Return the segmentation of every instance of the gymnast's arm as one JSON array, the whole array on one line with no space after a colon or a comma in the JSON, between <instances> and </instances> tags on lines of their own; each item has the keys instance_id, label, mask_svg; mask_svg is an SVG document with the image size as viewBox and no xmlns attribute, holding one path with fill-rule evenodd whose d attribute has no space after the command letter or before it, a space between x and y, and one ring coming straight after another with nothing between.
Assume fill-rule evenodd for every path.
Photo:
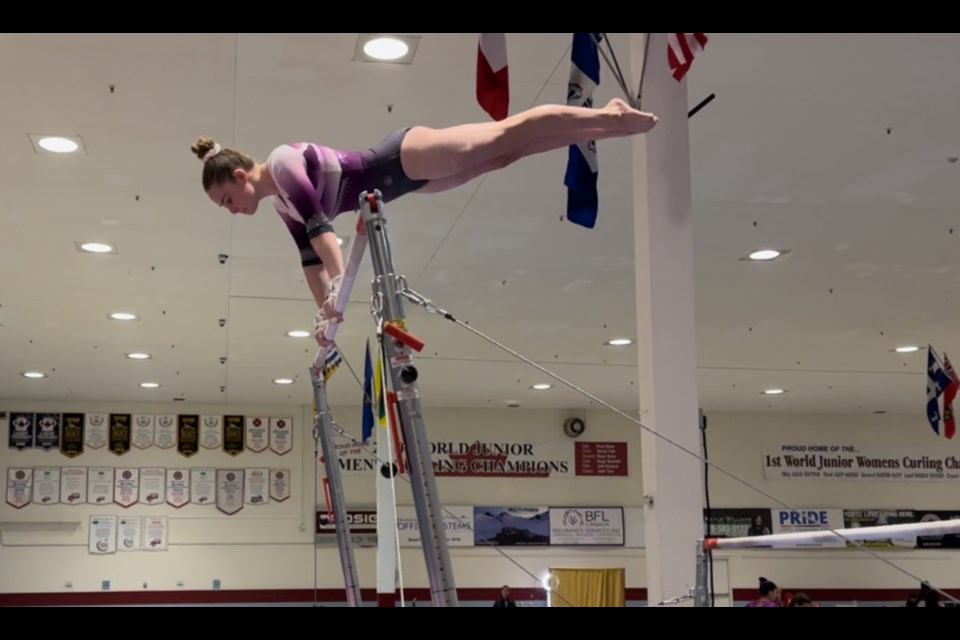
<instances>
[{"instance_id":1,"label":"gymnast's arm","mask_svg":"<svg viewBox=\"0 0 960 640\"><path fill-rule=\"evenodd\" d=\"M342 275L344 270L342 253L334 231L323 209L321 187L314 187L314 182L307 173L306 162L303 152L292 147L282 147L274 152L270 169L275 181L289 196L291 203L305 222L309 243L326 270L327 282ZM322 185L322 178L315 180ZM325 293L327 289L326 283L324 289ZM301 244L300 238L297 245Z\"/></svg>"},{"instance_id":2,"label":"gymnast's arm","mask_svg":"<svg viewBox=\"0 0 960 640\"><path fill-rule=\"evenodd\" d=\"M344 271L344 267L341 249L335 233L331 227L310 238L311 246L325 266L326 277L324 281L324 292L328 291L328 285L329 281L342 275Z\"/></svg>"},{"instance_id":3,"label":"gymnast's arm","mask_svg":"<svg viewBox=\"0 0 960 640\"><path fill-rule=\"evenodd\" d=\"M313 247L311 242L303 225L293 219L283 211L278 209L278 213L285 223L288 230L298 249L302 268L306 282L317 305L317 309L321 309L329 291L329 277L325 268L324 263Z\"/></svg>"},{"instance_id":4,"label":"gymnast's arm","mask_svg":"<svg viewBox=\"0 0 960 640\"><path fill-rule=\"evenodd\" d=\"M304 266L303 270L307 284L317 305L318 310L321 308L328 292L329 280L324 267L321 263L313 265Z\"/></svg>"}]
</instances>

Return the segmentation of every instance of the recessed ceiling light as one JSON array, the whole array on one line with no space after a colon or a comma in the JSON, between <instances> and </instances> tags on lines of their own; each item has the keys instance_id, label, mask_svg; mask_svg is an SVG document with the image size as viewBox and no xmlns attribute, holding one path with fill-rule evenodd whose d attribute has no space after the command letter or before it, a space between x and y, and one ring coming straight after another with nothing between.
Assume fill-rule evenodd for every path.
<instances>
[{"instance_id":1,"label":"recessed ceiling light","mask_svg":"<svg viewBox=\"0 0 960 640\"><path fill-rule=\"evenodd\" d=\"M140 383L140 387L145 388L159 388L161 384L154 382L142 382L144 383Z\"/></svg>"},{"instance_id":2,"label":"recessed ceiling light","mask_svg":"<svg viewBox=\"0 0 960 640\"><path fill-rule=\"evenodd\" d=\"M409 52L409 46L401 40L391 37L380 37L369 40L365 43L362 50L369 56L374 59L387 61L394 60L401 58Z\"/></svg>"},{"instance_id":3,"label":"recessed ceiling light","mask_svg":"<svg viewBox=\"0 0 960 640\"><path fill-rule=\"evenodd\" d=\"M36 143L44 150L56 153L71 153L77 151L80 145L74 140L69 138L58 136L46 136L40 138Z\"/></svg>"},{"instance_id":4,"label":"recessed ceiling light","mask_svg":"<svg viewBox=\"0 0 960 640\"><path fill-rule=\"evenodd\" d=\"M770 388L772 389L767 389L763 391L764 394L769 395L779 395L785 393L785 390L777 388Z\"/></svg>"},{"instance_id":5,"label":"recessed ceiling light","mask_svg":"<svg viewBox=\"0 0 960 640\"><path fill-rule=\"evenodd\" d=\"M910 353L918 351L919 347L911 345L901 346L896 348L895 351L899 353Z\"/></svg>"},{"instance_id":6,"label":"recessed ceiling light","mask_svg":"<svg viewBox=\"0 0 960 640\"><path fill-rule=\"evenodd\" d=\"M278 378L273 380L274 384L287 385L291 384L295 381L289 378Z\"/></svg>"},{"instance_id":7,"label":"recessed ceiling light","mask_svg":"<svg viewBox=\"0 0 960 640\"><path fill-rule=\"evenodd\" d=\"M97 242L85 242L83 243L77 243L77 246L80 251L90 253L95 253L102 254L115 252L115 247L109 244Z\"/></svg>"},{"instance_id":8,"label":"recessed ceiling light","mask_svg":"<svg viewBox=\"0 0 960 640\"><path fill-rule=\"evenodd\" d=\"M124 312L116 312L110 314L110 318L117 320L122 320L126 321L139 319L135 314Z\"/></svg>"},{"instance_id":9,"label":"recessed ceiling light","mask_svg":"<svg viewBox=\"0 0 960 640\"><path fill-rule=\"evenodd\" d=\"M22 375L23 377L33 379L41 379L46 377L46 374L41 372L29 371L27 372L23 372Z\"/></svg>"},{"instance_id":10,"label":"recessed ceiling light","mask_svg":"<svg viewBox=\"0 0 960 640\"><path fill-rule=\"evenodd\" d=\"M358 37L353 60L369 62L387 62L397 64L411 64L414 57L420 38L419 36L408 36L361 33Z\"/></svg>"},{"instance_id":11,"label":"recessed ceiling light","mask_svg":"<svg viewBox=\"0 0 960 640\"><path fill-rule=\"evenodd\" d=\"M35 153L42 154L71 155L85 155L86 151L82 137L78 135L55 135L49 134L27 133Z\"/></svg>"},{"instance_id":12,"label":"recessed ceiling light","mask_svg":"<svg viewBox=\"0 0 960 640\"><path fill-rule=\"evenodd\" d=\"M136 352L128 353L127 352L126 357L130 359L141 360L150 358L150 355L146 353Z\"/></svg>"},{"instance_id":13,"label":"recessed ceiling light","mask_svg":"<svg viewBox=\"0 0 960 640\"><path fill-rule=\"evenodd\" d=\"M782 254L780 251L772 249L764 249L752 252L748 255L748 259L756 261L767 261L775 259Z\"/></svg>"},{"instance_id":14,"label":"recessed ceiling light","mask_svg":"<svg viewBox=\"0 0 960 640\"><path fill-rule=\"evenodd\" d=\"M632 340L625 338L614 338L604 343L605 345L616 346L625 346L631 344Z\"/></svg>"},{"instance_id":15,"label":"recessed ceiling light","mask_svg":"<svg viewBox=\"0 0 960 640\"><path fill-rule=\"evenodd\" d=\"M305 338L310 336L311 334L310 332L302 330L291 330L286 333L287 337L298 338Z\"/></svg>"},{"instance_id":16,"label":"recessed ceiling light","mask_svg":"<svg viewBox=\"0 0 960 640\"><path fill-rule=\"evenodd\" d=\"M546 383L539 383L531 386L531 389L536 390L547 390L553 387L551 386L553 385Z\"/></svg>"}]
</instances>

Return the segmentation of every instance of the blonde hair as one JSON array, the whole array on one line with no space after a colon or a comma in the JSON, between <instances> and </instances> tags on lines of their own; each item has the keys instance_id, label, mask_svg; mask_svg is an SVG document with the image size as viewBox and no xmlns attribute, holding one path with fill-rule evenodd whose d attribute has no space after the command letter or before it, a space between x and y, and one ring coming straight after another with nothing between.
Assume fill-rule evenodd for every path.
<instances>
[{"instance_id":1,"label":"blonde hair","mask_svg":"<svg viewBox=\"0 0 960 640\"><path fill-rule=\"evenodd\" d=\"M191 150L203 163L202 183L205 191L209 191L212 186L234 181L233 172L240 167L248 171L252 170L255 164L254 160L248 155L233 149L221 148L212 138L201 137L191 146Z\"/></svg>"}]
</instances>

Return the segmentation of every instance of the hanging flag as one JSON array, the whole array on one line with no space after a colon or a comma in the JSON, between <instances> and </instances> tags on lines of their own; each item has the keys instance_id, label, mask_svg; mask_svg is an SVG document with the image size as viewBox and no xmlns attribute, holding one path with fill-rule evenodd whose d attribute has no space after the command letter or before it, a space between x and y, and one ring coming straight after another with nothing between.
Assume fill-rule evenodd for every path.
<instances>
[{"instance_id":1,"label":"hanging flag","mask_svg":"<svg viewBox=\"0 0 960 640\"><path fill-rule=\"evenodd\" d=\"M956 432L956 424L955 415L953 411L953 402L960 388L960 378L952 366L946 354L944 354L944 369L950 380L950 382L944 391L944 434L947 439L952 439Z\"/></svg>"},{"instance_id":2,"label":"hanging flag","mask_svg":"<svg viewBox=\"0 0 960 640\"><path fill-rule=\"evenodd\" d=\"M381 350L378 349L374 374L374 383L375 405L377 408L377 423L379 426L386 427L386 411L385 394L383 388L383 377L381 357Z\"/></svg>"},{"instance_id":3,"label":"hanging flag","mask_svg":"<svg viewBox=\"0 0 960 640\"><path fill-rule=\"evenodd\" d=\"M570 145L564 183L568 189L567 210L567 219L576 224L589 228L595 227L598 210L598 194L597 190L598 164L596 142L592 140ZM600 68L598 46L602 37L602 33L574 33L571 54L571 66L567 96L567 105L593 108L593 94L600 82Z\"/></svg>"},{"instance_id":4,"label":"hanging flag","mask_svg":"<svg viewBox=\"0 0 960 640\"><path fill-rule=\"evenodd\" d=\"M480 105L493 119L498 121L506 118L509 111L509 82L505 33L480 33L478 44L476 90L476 96Z\"/></svg>"},{"instance_id":5,"label":"hanging flag","mask_svg":"<svg viewBox=\"0 0 960 640\"><path fill-rule=\"evenodd\" d=\"M941 418L938 399L951 384L951 379L941 365L931 344L928 348L927 409L927 417L933 431L939 435L939 423Z\"/></svg>"},{"instance_id":6,"label":"hanging flag","mask_svg":"<svg viewBox=\"0 0 960 640\"><path fill-rule=\"evenodd\" d=\"M371 359L369 337L366 344L365 357L362 414L362 442L365 443L372 437L374 421L373 410L374 397L373 382L373 365Z\"/></svg>"},{"instance_id":7,"label":"hanging flag","mask_svg":"<svg viewBox=\"0 0 960 640\"><path fill-rule=\"evenodd\" d=\"M681 81L688 71L697 53L703 51L708 41L706 34L702 33L670 33L668 37L668 63L673 76L677 81Z\"/></svg>"}]
</instances>

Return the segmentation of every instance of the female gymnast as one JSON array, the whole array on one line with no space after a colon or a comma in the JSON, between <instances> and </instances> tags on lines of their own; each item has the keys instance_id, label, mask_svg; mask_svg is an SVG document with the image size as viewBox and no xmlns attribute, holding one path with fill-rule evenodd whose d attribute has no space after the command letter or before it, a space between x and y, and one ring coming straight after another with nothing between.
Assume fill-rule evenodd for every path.
<instances>
[{"instance_id":1,"label":"female gymnast","mask_svg":"<svg viewBox=\"0 0 960 640\"><path fill-rule=\"evenodd\" d=\"M409 193L434 193L456 188L482 175L506 167L523 158L587 141L644 134L657 124L657 116L634 109L616 97L601 109L553 104L537 106L500 121L467 124L438 129L418 125L396 131L375 146L359 151L341 151L310 142L283 144L273 150L262 164L238 150L223 148L209 138L199 138L190 149L203 161L202 186L211 201L235 214L253 215L260 201L269 196L298 246L306 281L322 315L315 337L322 346L329 346L323 336L327 321L343 321L333 307L343 272L343 258L331 222L339 213L358 210L360 193L379 189L385 203Z\"/></svg>"}]
</instances>

